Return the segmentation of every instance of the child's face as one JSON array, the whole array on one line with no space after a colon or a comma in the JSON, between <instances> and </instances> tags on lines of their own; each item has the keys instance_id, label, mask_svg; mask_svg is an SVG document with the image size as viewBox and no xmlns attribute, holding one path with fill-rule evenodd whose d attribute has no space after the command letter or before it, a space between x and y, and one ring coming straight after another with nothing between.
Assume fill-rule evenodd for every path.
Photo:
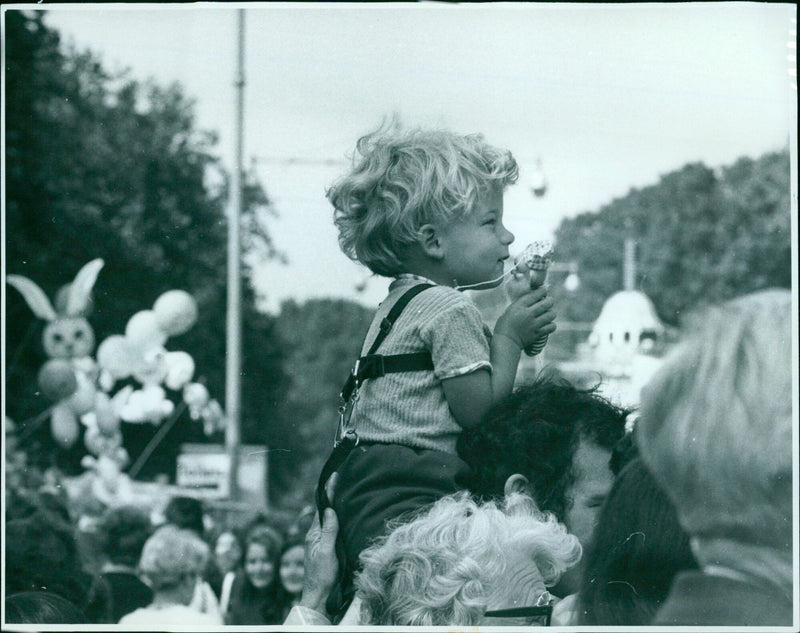
<instances>
[{"instance_id":1,"label":"child's face","mask_svg":"<svg viewBox=\"0 0 800 633\"><path fill-rule=\"evenodd\" d=\"M509 256L508 246L515 240L514 235L503 226L503 191L498 187L493 187L484 193L478 196L471 212L458 220L440 228L439 237L444 253L443 263L450 278L455 281L455 285L481 284L502 277L504 262Z\"/></svg>"}]
</instances>

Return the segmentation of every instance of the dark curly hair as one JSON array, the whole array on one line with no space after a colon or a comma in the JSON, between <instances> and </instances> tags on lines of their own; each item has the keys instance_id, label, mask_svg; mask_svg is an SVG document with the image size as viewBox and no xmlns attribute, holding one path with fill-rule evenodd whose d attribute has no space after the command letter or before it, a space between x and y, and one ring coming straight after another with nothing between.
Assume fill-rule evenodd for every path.
<instances>
[{"instance_id":1,"label":"dark curly hair","mask_svg":"<svg viewBox=\"0 0 800 633\"><path fill-rule=\"evenodd\" d=\"M576 478L573 466L573 456L582 438L611 452L624 435L625 420L630 410L618 407L598 394L596 388L581 390L563 378L540 375L531 383L520 388L492 408L480 425L462 431L457 444L458 455L470 466L472 473L470 487L473 493L484 498L502 497L506 480L513 474L522 474L530 481L534 498L541 510L551 512L562 522L572 501L568 494Z\"/></svg>"}]
</instances>

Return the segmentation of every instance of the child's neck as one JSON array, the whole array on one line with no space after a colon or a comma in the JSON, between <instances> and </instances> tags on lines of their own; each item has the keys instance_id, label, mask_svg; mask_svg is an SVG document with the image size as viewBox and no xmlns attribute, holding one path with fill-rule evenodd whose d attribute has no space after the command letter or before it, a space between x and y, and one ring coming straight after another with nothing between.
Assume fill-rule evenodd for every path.
<instances>
[{"instance_id":1,"label":"child's neck","mask_svg":"<svg viewBox=\"0 0 800 633\"><path fill-rule=\"evenodd\" d=\"M458 284L440 260L433 259L422 253L417 254L409 254L403 263L405 264L403 272L426 278L440 285L454 287Z\"/></svg>"},{"instance_id":2,"label":"child's neck","mask_svg":"<svg viewBox=\"0 0 800 633\"><path fill-rule=\"evenodd\" d=\"M456 280L452 278L448 279L446 274L441 274L434 271L419 269L408 269L404 272L408 274L427 279L439 285L451 287L456 287Z\"/></svg>"}]
</instances>

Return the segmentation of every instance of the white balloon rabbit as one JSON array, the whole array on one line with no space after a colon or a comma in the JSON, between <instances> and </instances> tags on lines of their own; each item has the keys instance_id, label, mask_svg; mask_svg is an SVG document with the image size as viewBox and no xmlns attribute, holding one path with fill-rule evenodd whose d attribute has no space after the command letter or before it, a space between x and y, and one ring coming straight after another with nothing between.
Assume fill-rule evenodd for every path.
<instances>
[{"instance_id":1,"label":"white balloon rabbit","mask_svg":"<svg viewBox=\"0 0 800 633\"><path fill-rule=\"evenodd\" d=\"M35 316L47 322L44 329L42 341L44 350L50 359L63 359L71 364L75 377L76 390L56 403L51 416L51 427L54 437L60 444L69 447L77 440L79 430L77 417L92 410L95 392L93 372L95 364L91 357L95 344L94 330L86 318L91 304L91 292L105 261L98 258L84 265L66 291L61 290L56 302L61 311L56 310L44 292L36 283L24 276L11 274L6 277L8 283L20 292ZM44 376L40 372L40 383ZM63 372L63 366L57 369Z\"/></svg>"}]
</instances>

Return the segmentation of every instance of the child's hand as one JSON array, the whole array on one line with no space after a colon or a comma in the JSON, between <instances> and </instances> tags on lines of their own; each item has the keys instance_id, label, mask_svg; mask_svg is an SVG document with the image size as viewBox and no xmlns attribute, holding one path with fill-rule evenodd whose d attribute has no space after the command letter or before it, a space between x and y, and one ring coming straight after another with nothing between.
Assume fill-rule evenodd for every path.
<instances>
[{"instance_id":1,"label":"child's hand","mask_svg":"<svg viewBox=\"0 0 800 633\"><path fill-rule=\"evenodd\" d=\"M519 264L512 272L505 284L507 294L513 302L532 290L538 288L543 285L547 274L547 270L535 270L529 269L525 264Z\"/></svg>"},{"instance_id":2,"label":"child's hand","mask_svg":"<svg viewBox=\"0 0 800 633\"><path fill-rule=\"evenodd\" d=\"M535 289L523 293L511 303L498 320L495 327L495 335L502 335L509 338L522 349L526 348L539 338L550 334L556 330L555 319L555 313L552 309L553 301L547 294L546 288L540 285ZM510 287L508 293L515 292Z\"/></svg>"}]
</instances>

